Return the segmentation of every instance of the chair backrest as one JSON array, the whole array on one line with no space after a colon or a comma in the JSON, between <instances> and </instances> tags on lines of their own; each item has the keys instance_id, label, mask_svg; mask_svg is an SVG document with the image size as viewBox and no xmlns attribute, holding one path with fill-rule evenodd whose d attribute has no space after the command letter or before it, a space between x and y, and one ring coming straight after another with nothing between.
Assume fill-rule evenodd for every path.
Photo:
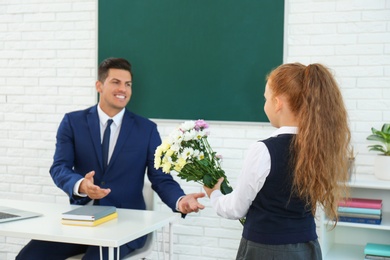
<instances>
[{"instance_id":1,"label":"chair backrest","mask_svg":"<svg viewBox=\"0 0 390 260\"><path fill-rule=\"evenodd\" d=\"M141 248L134 251L125 257L124 260L133 260L144 259L151 254L153 250L153 246L156 238L156 231L153 232L148 234L148 236L145 245ZM143 194L145 201L147 210L153 210L154 208L154 192L152 188L151 189L151 184L149 180L145 177L144 185L143 190Z\"/></svg>"},{"instance_id":2,"label":"chair backrest","mask_svg":"<svg viewBox=\"0 0 390 260\"><path fill-rule=\"evenodd\" d=\"M151 189L151 184L147 177L146 177L144 181L143 194L145 201L146 205L146 209L149 210L153 210L154 208L154 192L152 188Z\"/></svg>"}]
</instances>

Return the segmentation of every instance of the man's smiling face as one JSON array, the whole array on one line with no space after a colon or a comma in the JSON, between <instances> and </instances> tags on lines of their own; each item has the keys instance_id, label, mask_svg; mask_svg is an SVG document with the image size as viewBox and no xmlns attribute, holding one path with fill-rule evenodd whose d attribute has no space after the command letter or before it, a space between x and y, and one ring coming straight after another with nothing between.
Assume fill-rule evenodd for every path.
<instances>
[{"instance_id":1,"label":"man's smiling face","mask_svg":"<svg viewBox=\"0 0 390 260\"><path fill-rule=\"evenodd\" d=\"M117 69L109 69L107 77L104 82L98 81L96 83L96 89L100 94L100 101L99 103L101 108L105 113L111 117L115 116L118 113L125 107L130 100L132 92L132 78L130 72L125 70Z\"/></svg>"}]
</instances>

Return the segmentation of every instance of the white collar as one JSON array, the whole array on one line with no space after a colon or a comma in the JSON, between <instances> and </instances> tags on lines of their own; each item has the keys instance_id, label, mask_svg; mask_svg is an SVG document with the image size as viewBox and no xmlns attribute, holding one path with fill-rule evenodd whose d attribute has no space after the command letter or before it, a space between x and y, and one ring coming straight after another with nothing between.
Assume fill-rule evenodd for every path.
<instances>
[{"instance_id":1,"label":"white collar","mask_svg":"<svg viewBox=\"0 0 390 260\"><path fill-rule=\"evenodd\" d=\"M97 106L97 110L100 122L103 125L105 125L108 119L110 119L110 117L101 109L99 103ZM113 117L112 116L113 122L116 126L120 126L122 122L125 110L125 108L122 109L122 110Z\"/></svg>"},{"instance_id":2,"label":"white collar","mask_svg":"<svg viewBox=\"0 0 390 260\"><path fill-rule=\"evenodd\" d=\"M274 131L271 135L271 137L272 137L282 134L297 134L298 130L298 127L292 126L283 126L279 128Z\"/></svg>"}]
</instances>

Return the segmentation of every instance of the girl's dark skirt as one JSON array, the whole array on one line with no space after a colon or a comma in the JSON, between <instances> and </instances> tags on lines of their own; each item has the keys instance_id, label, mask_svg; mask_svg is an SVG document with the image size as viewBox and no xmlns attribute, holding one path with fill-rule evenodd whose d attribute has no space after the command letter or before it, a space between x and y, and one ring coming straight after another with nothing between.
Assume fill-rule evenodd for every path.
<instances>
[{"instance_id":1,"label":"girl's dark skirt","mask_svg":"<svg viewBox=\"0 0 390 260\"><path fill-rule=\"evenodd\" d=\"M311 241L306 243L302 243L281 245L275 245L259 244L242 238L239 247L237 254L236 260L322 260L322 255L320 246L318 240Z\"/></svg>"}]
</instances>

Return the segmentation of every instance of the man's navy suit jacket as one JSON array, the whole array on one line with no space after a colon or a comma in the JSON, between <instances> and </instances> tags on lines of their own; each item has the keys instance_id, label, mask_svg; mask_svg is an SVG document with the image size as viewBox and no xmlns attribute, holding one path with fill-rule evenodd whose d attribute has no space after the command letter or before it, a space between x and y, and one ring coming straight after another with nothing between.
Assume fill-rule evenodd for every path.
<instances>
[{"instance_id":1,"label":"man's navy suit jacket","mask_svg":"<svg viewBox=\"0 0 390 260\"><path fill-rule=\"evenodd\" d=\"M171 175L166 174L159 170L154 169L154 155L156 147L162 143L155 123L131 112L126 109L124 115L119 135L111 158L105 173L103 173L102 153L99 120L96 105L85 110L72 112L65 115L58 129L56 147L53 164L49 170L55 184L69 196L71 204L85 205L91 198L72 195L75 183L85 176L90 171L95 171L94 183L102 188L110 188L111 192L105 197L100 200L100 205L111 205L119 208L138 209L145 210L145 203L142 192L145 174L146 172L153 188L165 204L175 211L177 199L185 194ZM131 246L136 249L144 245L144 238Z\"/></svg>"}]
</instances>

